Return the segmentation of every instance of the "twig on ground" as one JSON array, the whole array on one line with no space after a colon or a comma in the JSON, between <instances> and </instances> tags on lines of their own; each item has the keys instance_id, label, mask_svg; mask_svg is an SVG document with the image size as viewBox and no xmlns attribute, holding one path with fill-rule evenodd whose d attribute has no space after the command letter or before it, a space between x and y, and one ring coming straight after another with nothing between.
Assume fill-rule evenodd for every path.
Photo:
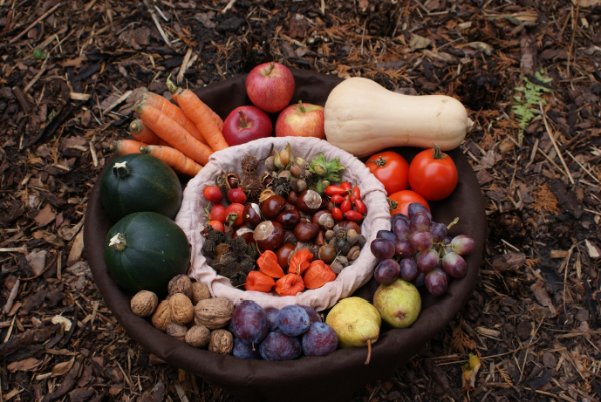
<instances>
[{"instance_id":1,"label":"twig on ground","mask_svg":"<svg viewBox=\"0 0 601 402\"><path fill-rule=\"evenodd\" d=\"M63 4L59 2L54 6L39 17L28 26L22 31L10 40L9 43L11 44L15 42L28 32L31 29L40 22L46 18L62 5Z\"/></svg>"},{"instance_id":2,"label":"twig on ground","mask_svg":"<svg viewBox=\"0 0 601 402\"><path fill-rule=\"evenodd\" d=\"M543 109L542 103L539 103L540 113L544 125L547 133L555 149L562 164L566 174L568 177L571 184L576 184L567 165L558 146L546 117L546 115Z\"/></svg>"}]
</instances>

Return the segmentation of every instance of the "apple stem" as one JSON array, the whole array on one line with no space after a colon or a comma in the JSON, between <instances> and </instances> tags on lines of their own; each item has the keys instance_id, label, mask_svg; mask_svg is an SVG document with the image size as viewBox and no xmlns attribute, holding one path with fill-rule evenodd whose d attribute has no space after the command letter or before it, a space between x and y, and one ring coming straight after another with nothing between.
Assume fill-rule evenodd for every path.
<instances>
[{"instance_id":1,"label":"apple stem","mask_svg":"<svg viewBox=\"0 0 601 402\"><path fill-rule=\"evenodd\" d=\"M306 108L305 108L303 103L302 100L299 100L298 102L299 106L299 110L303 113L307 112L306 111Z\"/></svg>"},{"instance_id":2,"label":"apple stem","mask_svg":"<svg viewBox=\"0 0 601 402\"><path fill-rule=\"evenodd\" d=\"M372 342L371 340L367 340L367 356L365 362L364 360L364 365L368 365L370 362L372 350Z\"/></svg>"},{"instance_id":3,"label":"apple stem","mask_svg":"<svg viewBox=\"0 0 601 402\"><path fill-rule=\"evenodd\" d=\"M267 68L263 71L263 76L267 76L270 75L273 70L275 66L275 63L273 62L271 62Z\"/></svg>"},{"instance_id":4,"label":"apple stem","mask_svg":"<svg viewBox=\"0 0 601 402\"><path fill-rule=\"evenodd\" d=\"M239 111L239 123L240 127L244 128L248 128L249 126L249 122L246 115L243 111Z\"/></svg>"}]
</instances>

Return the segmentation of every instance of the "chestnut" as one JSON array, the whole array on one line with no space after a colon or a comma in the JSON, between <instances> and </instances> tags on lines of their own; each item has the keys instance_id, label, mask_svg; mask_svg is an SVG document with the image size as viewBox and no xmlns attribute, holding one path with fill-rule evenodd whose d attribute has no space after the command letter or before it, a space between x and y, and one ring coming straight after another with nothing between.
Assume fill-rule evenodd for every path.
<instances>
[{"instance_id":1,"label":"chestnut","mask_svg":"<svg viewBox=\"0 0 601 402\"><path fill-rule=\"evenodd\" d=\"M278 261L279 265L284 269L288 268L290 256L292 255L296 248L295 244L290 243L286 243L281 246L281 247L277 249L276 254Z\"/></svg>"},{"instance_id":2,"label":"chestnut","mask_svg":"<svg viewBox=\"0 0 601 402\"><path fill-rule=\"evenodd\" d=\"M280 195L274 194L265 200L260 203L260 210L262 214L265 218L271 219L276 217L283 208L287 201Z\"/></svg>"},{"instance_id":3,"label":"chestnut","mask_svg":"<svg viewBox=\"0 0 601 402\"><path fill-rule=\"evenodd\" d=\"M245 242L249 244L254 242L254 231L250 228L246 226L245 226L238 228L234 233L232 237L235 238L241 238L245 240Z\"/></svg>"},{"instance_id":4,"label":"chestnut","mask_svg":"<svg viewBox=\"0 0 601 402\"><path fill-rule=\"evenodd\" d=\"M322 245L319 249L317 254L318 258L325 262L327 264L329 264L333 262L336 257L337 253L335 248L331 245L329 244L325 244L327 245Z\"/></svg>"},{"instance_id":5,"label":"chestnut","mask_svg":"<svg viewBox=\"0 0 601 402\"><path fill-rule=\"evenodd\" d=\"M320 194L314 190L308 189L301 193L298 197L296 205L298 209L302 211L307 213L311 213L315 212L320 209L323 200Z\"/></svg>"},{"instance_id":6,"label":"chestnut","mask_svg":"<svg viewBox=\"0 0 601 402\"><path fill-rule=\"evenodd\" d=\"M312 218L312 222L318 225L323 229L328 230L326 229L331 229L334 227L335 223L331 213L329 211L325 210L319 210L314 214Z\"/></svg>"},{"instance_id":7,"label":"chestnut","mask_svg":"<svg viewBox=\"0 0 601 402\"><path fill-rule=\"evenodd\" d=\"M257 243L258 247L263 250L276 250L282 244L284 237L284 229L280 223L274 221L266 220L258 224L255 229L253 234L253 238Z\"/></svg>"},{"instance_id":8,"label":"chestnut","mask_svg":"<svg viewBox=\"0 0 601 402\"><path fill-rule=\"evenodd\" d=\"M283 243L289 243L296 244L298 241L293 232L289 230L285 230Z\"/></svg>"},{"instance_id":9,"label":"chestnut","mask_svg":"<svg viewBox=\"0 0 601 402\"><path fill-rule=\"evenodd\" d=\"M288 203L295 205L296 205L298 197L297 193L294 191L290 191L287 198Z\"/></svg>"},{"instance_id":10,"label":"chestnut","mask_svg":"<svg viewBox=\"0 0 601 402\"><path fill-rule=\"evenodd\" d=\"M341 229L348 231L348 230L353 229L359 234L361 234L361 227L358 223L351 221L341 221L336 224L337 227Z\"/></svg>"},{"instance_id":11,"label":"chestnut","mask_svg":"<svg viewBox=\"0 0 601 402\"><path fill-rule=\"evenodd\" d=\"M311 240L318 234L319 230L319 226L309 221L300 221L294 228L293 232L298 241L307 242Z\"/></svg>"},{"instance_id":12,"label":"chestnut","mask_svg":"<svg viewBox=\"0 0 601 402\"><path fill-rule=\"evenodd\" d=\"M254 203L250 203L245 205L244 212L244 216L245 222L249 223L253 228L260 223L262 219L260 209L258 204Z\"/></svg>"},{"instance_id":13,"label":"chestnut","mask_svg":"<svg viewBox=\"0 0 601 402\"><path fill-rule=\"evenodd\" d=\"M289 229L293 229L300 220L300 214L296 208L288 210L285 207L284 210L277 215L277 220L284 228Z\"/></svg>"}]
</instances>

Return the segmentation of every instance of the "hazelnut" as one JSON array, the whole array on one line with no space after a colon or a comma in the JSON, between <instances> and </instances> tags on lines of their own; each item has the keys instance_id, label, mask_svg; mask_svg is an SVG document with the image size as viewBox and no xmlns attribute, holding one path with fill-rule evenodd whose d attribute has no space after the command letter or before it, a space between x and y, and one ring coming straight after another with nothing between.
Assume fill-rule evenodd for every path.
<instances>
[{"instance_id":1,"label":"hazelnut","mask_svg":"<svg viewBox=\"0 0 601 402\"><path fill-rule=\"evenodd\" d=\"M351 247L347 254L347 258L349 261L353 261L357 259L359 256L361 252L361 247L359 246L354 246L352 247Z\"/></svg>"},{"instance_id":2,"label":"hazelnut","mask_svg":"<svg viewBox=\"0 0 601 402\"><path fill-rule=\"evenodd\" d=\"M191 292L192 282L189 276L184 274L180 274L175 276L169 281L168 286L168 293L170 296L176 293L182 293L191 298Z\"/></svg>"},{"instance_id":3,"label":"hazelnut","mask_svg":"<svg viewBox=\"0 0 601 402\"><path fill-rule=\"evenodd\" d=\"M165 332L169 335L183 342L188 329L186 326L172 322L167 325Z\"/></svg>"},{"instance_id":4,"label":"hazelnut","mask_svg":"<svg viewBox=\"0 0 601 402\"><path fill-rule=\"evenodd\" d=\"M226 330L222 329L218 329L211 332L209 344L208 349L209 351L221 354L228 354L232 351L233 347L233 337L232 333Z\"/></svg>"},{"instance_id":5,"label":"hazelnut","mask_svg":"<svg viewBox=\"0 0 601 402\"><path fill-rule=\"evenodd\" d=\"M210 336L211 332L208 328L203 325L194 325L189 328L185 335L185 342L193 347L204 348L209 344Z\"/></svg>"},{"instance_id":6,"label":"hazelnut","mask_svg":"<svg viewBox=\"0 0 601 402\"><path fill-rule=\"evenodd\" d=\"M158 297L154 292L146 290L141 290L134 295L130 301L130 305L132 312L136 315L140 317L147 317L153 314L158 304Z\"/></svg>"},{"instance_id":7,"label":"hazelnut","mask_svg":"<svg viewBox=\"0 0 601 402\"><path fill-rule=\"evenodd\" d=\"M151 318L152 325L159 329L165 331L167 326L171 321L171 309L170 304L168 300L162 300L158 305L156 309Z\"/></svg>"},{"instance_id":8,"label":"hazelnut","mask_svg":"<svg viewBox=\"0 0 601 402\"><path fill-rule=\"evenodd\" d=\"M182 293L175 293L169 297L168 301L171 309L171 321L181 325L185 325L189 323L193 320L194 316L194 307L189 297Z\"/></svg>"},{"instance_id":9,"label":"hazelnut","mask_svg":"<svg viewBox=\"0 0 601 402\"><path fill-rule=\"evenodd\" d=\"M208 286L201 282L193 282L191 286L191 302L195 305L201 300L207 299L211 297L210 291Z\"/></svg>"},{"instance_id":10,"label":"hazelnut","mask_svg":"<svg viewBox=\"0 0 601 402\"><path fill-rule=\"evenodd\" d=\"M229 299L221 297L216 297L199 301L194 308L194 322L198 325L203 325L210 329L215 329L224 327L230 321L234 305Z\"/></svg>"},{"instance_id":11,"label":"hazelnut","mask_svg":"<svg viewBox=\"0 0 601 402\"><path fill-rule=\"evenodd\" d=\"M341 274L339 273L345 268L339 261L335 260L330 264L330 268L337 274Z\"/></svg>"}]
</instances>

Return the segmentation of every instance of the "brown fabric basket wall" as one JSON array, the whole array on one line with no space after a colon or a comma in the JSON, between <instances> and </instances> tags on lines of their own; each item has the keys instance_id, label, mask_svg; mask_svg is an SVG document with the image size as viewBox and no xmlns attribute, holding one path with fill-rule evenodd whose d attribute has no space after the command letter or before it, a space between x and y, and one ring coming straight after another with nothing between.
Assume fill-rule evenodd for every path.
<instances>
[{"instance_id":1,"label":"brown fabric basket wall","mask_svg":"<svg viewBox=\"0 0 601 402\"><path fill-rule=\"evenodd\" d=\"M455 193L444 201L432 204L434 220L447 223L457 216L461 219L451 232L468 234L476 239L476 247L468 258L469 272L465 279L452 281L447 294L440 299L423 294L423 308L420 319L409 329L391 329L384 326L379 340L375 343L370 364L365 366L366 348L340 349L325 357L304 357L294 361L276 362L257 360L246 361L193 348L157 330L146 320L133 315L129 307L129 297L120 290L108 275L103 257L104 238L111 225L100 204L98 182L91 192L85 219L85 253L96 283L106 303L128 334L145 348L175 367L182 368L207 381L221 386L228 392L244 401L348 401L353 394L367 383L391 376L397 368L420 350L428 340L447 325L466 302L478 280L481 260L487 232L483 201L475 175L460 149L449 152L458 166L460 181ZM244 75L197 90L198 94L224 118L233 107L249 103L244 92ZM297 88L293 102L299 100L323 105L331 89L339 82L339 78L301 70L294 70ZM354 293L370 300L376 286L373 280ZM413 149L398 149L410 160L417 150Z\"/></svg>"}]
</instances>

